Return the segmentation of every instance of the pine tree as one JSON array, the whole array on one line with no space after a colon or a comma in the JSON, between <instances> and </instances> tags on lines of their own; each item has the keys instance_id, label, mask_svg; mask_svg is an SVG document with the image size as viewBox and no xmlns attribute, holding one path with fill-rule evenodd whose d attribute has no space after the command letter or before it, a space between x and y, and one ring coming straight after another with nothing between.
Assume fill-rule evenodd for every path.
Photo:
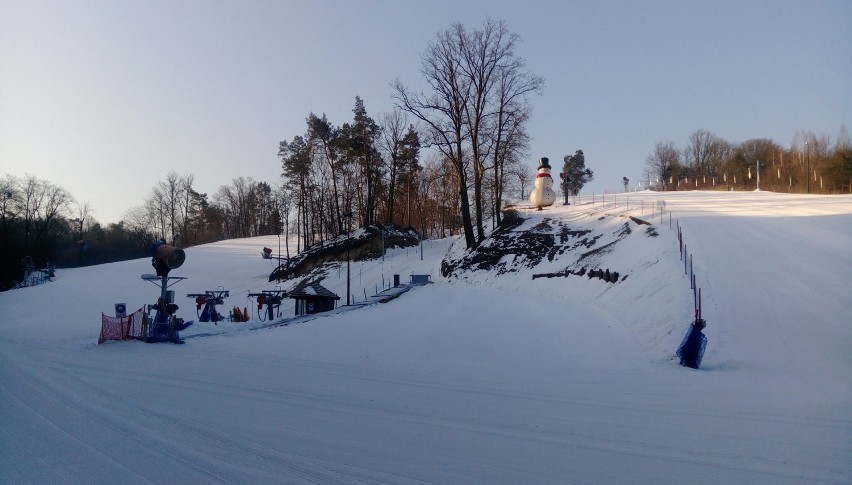
<instances>
[{"instance_id":1,"label":"pine tree","mask_svg":"<svg viewBox=\"0 0 852 485\"><path fill-rule=\"evenodd\" d=\"M577 150L574 155L567 155L563 158L564 162L562 173L562 186L566 204L567 202L567 196L578 196L584 185L594 179L593 171L585 166L585 160L583 150Z\"/></svg>"}]
</instances>

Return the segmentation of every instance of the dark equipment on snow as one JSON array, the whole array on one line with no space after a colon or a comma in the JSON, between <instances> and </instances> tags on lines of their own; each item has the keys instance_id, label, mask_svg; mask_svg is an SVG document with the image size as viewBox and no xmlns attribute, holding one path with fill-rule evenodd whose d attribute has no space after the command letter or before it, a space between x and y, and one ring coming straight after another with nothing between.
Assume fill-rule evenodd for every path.
<instances>
[{"instance_id":1,"label":"dark equipment on snow","mask_svg":"<svg viewBox=\"0 0 852 485\"><path fill-rule=\"evenodd\" d=\"M141 339L145 342L151 343L162 342L170 342L178 344L185 343L180 337L178 332L184 330L192 325L194 321L185 322L182 318L178 318L175 314L179 307L174 302L174 292L166 289L187 277L162 276L143 274L142 279L160 287L160 296L155 304L146 305L146 310L143 314L142 335ZM153 310L154 316L150 315Z\"/></svg>"},{"instance_id":2,"label":"dark equipment on snow","mask_svg":"<svg viewBox=\"0 0 852 485\"><path fill-rule=\"evenodd\" d=\"M214 324L225 319L216 309L216 306L224 304L224 298L229 297L229 291L225 290L221 287L216 290L208 290L203 293L195 293L187 294L187 297L194 298L196 304L198 317L200 322L208 322L212 321Z\"/></svg>"},{"instance_id":3,"label":"dark equipment on snow","mask_svg":"<svg viewBox=\"0 0 852 485\"><path fill-rule=\"evenodd\" d=\"M707 343L707 338L702 332L706 325L705 321L701 316L701 306L700 289L697 290L697 297L694 290L694 295L696 299L695 315L695 319L688 329L676 353L680 360L681 365L695 369L699 369Z\"/></svg>"},{"instance_id":4,"label":"dark equipment on snow","mask_svg":"<svg viewBox=\"0 0 852 485\"><path fill-rule=\"evenodd\" d=\"M680 359L680 364L694 369L698 369L701 363L707 342L707 338L701 331L706 324L704 320L699 319L691 324L682 341L676 353Z\"/></svg>"},{"instance_id":5,"label":"dark equipment on snow","mask_svg":"<svg viewBox=\"0 0 852 485\"><path fill-rule=\"evenodd\" d=\"M151 243L152 264L156 271L156 275L148 274L142 274L142 279L150 282L160 288L160 295L155 304L146 305L146 310L143 314L142 331L142 340L149 343L158 342L170 342L178 344L184 343L178 332L184 330L194 323L193 321L185 322L182 318L178 318L175 314L178 309L178 305L174 303L174 291L168 290L168 288L187 277L167 276L170 270L181 266L186 258L183 250L167 245L162 239ZM149 314L153 311L155 312L153 317Z\"/></svg>"},{"instance_id":6,"label":"dark equipment on snow","mask_svg":"<svg viewBox=\"0 0 852 485\"><path fill-rule=\"evenodd\" d=\"M260 293L249 293L248 297L255 297L257 302L257 308L258 318L262 321L270 320L271 321L280 316L280 306L284 298L287 298L287 293L279 288L274 289L276 290L264 290ZM265 313L263 309L264 304L267 307Z\"/></svg>"},{"instance_id":7,"label":"dark equipment on snow","mask_svg":"<svg viewBox=\"0 0 852 485\"><path fill-rule=\"evenodd\" d=\"M159 240L152 243L149 249L152 256L152 266L155 268L157 276L166 277L171 269L179 268L184 262L186 258L184 250L168 245L163 240Z\"/></svg>"}]
</instances>

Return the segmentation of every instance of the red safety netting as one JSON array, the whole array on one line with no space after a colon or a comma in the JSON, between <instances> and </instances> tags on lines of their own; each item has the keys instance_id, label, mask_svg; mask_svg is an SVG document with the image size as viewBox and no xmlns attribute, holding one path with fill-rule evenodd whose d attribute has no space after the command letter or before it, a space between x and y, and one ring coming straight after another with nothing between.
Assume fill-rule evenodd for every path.
<instances>
[{"instance_id":1,"label":"red safety netting","mask_svg":"<svg viewBox=\"0 0 852 485\"><path fill-rule=\"evenodd\" d=\"M137 339L141 338L142 334L143 308L141 308L126 317L111 317L102 313L102 326L98 342L99 345L108 340L114 340Z\"/></svg>"}]
</instances>

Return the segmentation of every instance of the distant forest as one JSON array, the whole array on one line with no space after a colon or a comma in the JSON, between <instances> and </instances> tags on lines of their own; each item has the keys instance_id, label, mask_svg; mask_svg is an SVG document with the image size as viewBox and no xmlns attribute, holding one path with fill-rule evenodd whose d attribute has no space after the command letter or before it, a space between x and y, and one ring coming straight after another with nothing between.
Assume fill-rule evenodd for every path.
<instances>
[{"instance_id":1,"label":"distant forest","mask_svg":"<svg viewBox=\"0 0 852 485\"><path fill-rule=\"evenodd\" d=\"M526 71L524 60L514 55L520 37L508 31L505 23L488 20L472 31L459 23L438 34L421 55L424 80L432 91L415 93L398 80L391 84L395 105L391 112L371 117L361 97L355 97L352 119L339 124L309 112L304 134L287 134L277 147L282 177L268 182L239 176L209 195L198 190L192 174L169 173L154 185L142 204L126 212L121 221L104 226L93 217L91 205L80 201L57 184L31 176L0 178L0 291L22 282L26 263L37 269L85 266L148 256L150 242L160 239L181 248L225 239L281 234L285 257L356 228L388 223L415 229L426 239L462 235L469 249L486 239L486 228L499 225L506 201L526 198L536 175L528 159L529 137L525 128L532 114L529 99L543 90L544 80ZM669 142L659 142L646 160L645 182L658 190L728 189L754 190L759 169L762 190L820 193L848 193L852 188L852 151L844 128L836 140L802 133L788 150L768 139L754 139L739 143L728 142L703 129L695 132L682 149ZM592 176L580 149L572 155L566 147L564 171L574 178L559 185L568 193L577 193ZM292 236L297 241L294 248L286 244Z\"/></svg>"},{"instance_id":2,"label":"distant forest","mask_svg":"<svg viewBox=\"0 0 852 485\"><path fill-rule=\"evenodd\" d=\"M834 141L829 135L818 136L811 132L797 132L790 147L786 149L770 139L756 138L740 142L727 141L704 129L699 129L690 135L684 146L679 148L672 141L658 142L647 158L643 185L660 190L754 190L758 188L778 192L827 194L852 193L852 144L846 127L842 126Z\"/></svg>"},{"instance_id":3,"label":"distant forest","mask_svg":"<svg viewBox=\"0 0 852 485\"><path fill-rule=\"evenodd\" d=\"M336 127L323 116L308 115L306 133L278 146L284 175L273 184L239 176L210 196L195 190L193 176L170 173L154 185L142 205L129 210L121 221L104 226L93 218L88 203L80 202L59 185L30 176L19 178L6 174L0 181L0 290L7 290L23 279L22 263L28 255L36 268L84 266L149 256L148 246L159 238L181 248L225 239L280 234L285 243L281 251L296 252L360 226L389 223L414 228L426 238L463 234L458 176L452 163L437 154L421 161L421 132L399 110L382 117L382 124L372 124L360 99L356 98L354 122ZM731 144L702 129L695 132L682 149L669 142L659 142L647 159L644 183L657 190L753 190L757 188L757 164L760 160L760 188L777 192L833 194L852 192L852 148L843 128L836 140L807 133L797 136L788 150L764 137ZM503 182L506 198L523 198L529 191L534 174L529 164L510 163ZM368 161L352 147L352 132L362 132L365 124L374 130ZM483 214L487 225L497 224L499 203L489 195ZM495 181L488 177L484 186L492 188ZM296 248L285 244L294 235Z\"/></svg>"},{"instance_id":4,"label":"distant forest","mask_svg":"<svg viewBox=\"0 0 852 485\"><path fill-rule=\"evenodd\" d=\"M476 30L457 23L437 35L422 54L422 72L431 92L413 92L399 80L392 83L394 110L371 118L362 99L356 96L351 120L339 124L310 112L306 118L306 131L278 144L282 178L269 182L238 177L209 195L196 189L193 174L170 173L156 183L142 205L127 212L120 222L103 226L93 218L88 203L79 201L57 184L30 176L19 178L7 175L0 179L0 209L2 218L0 288L8 289L21 280L24 257L37 268L79 266L147 256L150 243L159 238L181 248L223 239L278 234L286 241L296 235L296 248L286 246L282 251L298 251L359 227L390 223L415 229L425 238L463 234L469 248L485 239L486 228L500 223L502 201L523 197L535 175L526 160L529 140L525 127L532 113L528 97L541 91L544 80L526 71L524 61L513 54L520 40L500 21L487 20Z\"/></svg>"}]
</instances>

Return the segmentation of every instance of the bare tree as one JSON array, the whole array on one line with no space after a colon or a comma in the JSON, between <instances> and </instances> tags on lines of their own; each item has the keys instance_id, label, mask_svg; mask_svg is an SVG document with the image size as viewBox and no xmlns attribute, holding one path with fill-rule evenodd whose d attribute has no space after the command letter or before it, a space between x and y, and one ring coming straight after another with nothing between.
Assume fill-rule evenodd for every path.
<instances>
[{"instance_id":1,"label":"bare tree","mask_svg":"<svg viewBox=\"0 0 852 485\"><path fill-rule=\"evenodd\" d=\"M489 106L491 96L498 78L500 63L511 56L513 46L519 37L515 34L510 34L503 21L497 23L487 18L481 31L475 30L468 34L462 26L459 32L459 45L461 52L460 67L470 89L468 102L463 105L464 121L469 134L469 144L473 171L474 209L476 224L476 243L480 243L485 237L483 225L483 179L485 172L485 162L489 155L490 147Z\"/></svg>"},{"instance_id":2,"label":"bare tree","mask_svg":"<svg viewBox=\"0 0 852 485\"><path fill-rule=\"evenodd\" d=\"M0 216L2 216L2 226L4 238L8 235L8 226L10 222L16 218L18 214L17 209L18 207L17 200L19 196L19 182L16 177L6 174L0 181Z\"/></svg>"},{"instance_id":3,"label":"bare tree","mask_svg":"<svg viewBox=\"0 0 852 485\"><path fill-rule=\"evenodd\" d=\"M74 218L70 220L76 224L77 236L79 239L83 239L87 227L91 225L92 219L91 212L92 214L92 209L91 205L88 201L84 202L78 202L75 203L74 210Z\"/></svg>"},{"instance_id":4,"label":"bare tree","mask_svg":"<svg viewBox=\"0 0 852 485\"><path fill-rule=\"evenodd\" d=\"M457 23L449 29L438 34L437 39L429 45L422 57L421 72L432 91L430 94L412 92L398 80L393 83L394 95L398 106L422 122L427 130L426 144L437 149L445 159L453 165L458 184L458 197L466 245L469 249L475 247L477 242L472 223L469 198L468 167L470 160L466 153L465 145L469 140L469 132L466 127L465 109L471 98L471 82L460 69L463 57L461 46L466 43L466 32L464 27Z\"/></svg>"},{"instance_id":5,"label":"bare tree","mask_svg":"<svg viewBox=\"0 0 852 485\"><path fill-rule=\"evenodd\" d=\"M286 184L282 183L281 185L277 186L274 192L275 210L278 211L281 226L278 231L279 237L283 229L285 243L286 257L290 258L289 247L289 236L291 215L293 203L293 194Z\"/></svg>"},{"instance_id":6,"label":"bare tree","mask_svg":"<svg viewBox=\"0 0 852 485\"><path fill-rule=\"evenodd\" d=\"M41 244L46 256L50 257L53 249L52 238L54 237L53 230L59 218L65 216L73 199L69 193L62 187L47 181L39 181L39 193L38 197L40 200L34 221L34 226L36 230L36 241Z\"/></svg>"},{"instance_id":7,"label":"bare tree","mask_svg":"<svg viewBox=\"0 0 852 485\"><path fill-rule=\"evenodd\" d=\"M232 186L221 186L216 197L216 201L224 210L227 215L226 224L230 237L250 237L256 235L253 231L255 227L254 222L257 218L258 208L256 188L258 184L250 177L239 177L232 180Z\"/></svg>"},{"instance_id":8,"label":"bare tree","mask_svg":"<svg viewBox=\"0 0 852 485\"><path fill-rule=\"evenodd\" d=\"M531 112L526 96L542 89L544 82L541 77L532 75L524 70L525 61L514 53L521 36L510 32L504 21L485 20L481 30L472 31L463 45L463 72L470 78L472 87L470 101L465 108L466 121L470 135L470 147L473 170L475 212L477 223L477 238L480 243L485 237L482 222L484 195L482 191L487 159L492 162L493 176L491 187L492 208L499 222L499 206L503 176L502 165L513 149L521 148L520 137L516 136L514 143L506 144L506 139L511 133L518 134Z\"/></svg>"},{"instance_id":9,"label":"bare tree","mask_svg":"<svg viewBox=\"0 0 852 485\"><path fill-rule=\"evenodd\" d=\"M653 151L649 155L646 160L648 171L652 176L657 178L658 182L663 190L672 182L672 178L680 168L680 154L672 141L666 142L657 142Z\"/></svg>"},{"instance_id":10,"label":"bare tree","mask_svg":"<svg viewBox=\"0 0 852 485\"><path fill-rule=\"evenodd\" d=\"M500 204L504 197L504 191L507 184L507 167L519 166L527 155L529 144L529 137L524 126L530 115L529 110L524 106L511 103L503 107L502 101L497 114L497 129L494 137L494 192L493 197L498 225L501 220ZM525 181L521 181L522 191ZM526 167L526 173L529 174L529 167Z\"/></svg>"},{"instance_id":11,"label":"bare tree","mask_svg":"<svg viewBox=\"0 0 852 485\"><path fill-rule=\"evenodd\" d=\"M728 174L736 174L740 182L748 187L756 182L746 182L753 177L757 177L758 170L765 172L770 165L774 154L780 150L780 147L771 140L764 138L757 138L744 141L738 145L735 149L727 170Z\"/></svg>"},{"instance_id":12,"label":"bare tree","mask_svg":"<svg viewBox=\"0 0 852 485\"><path fill-rule=\"evenodd\" d=\"M189 227L191 224L191 217L193 212L193 204L195 200L193 187L194 179L194 174L187 174L179 179L178 196L178 221L180 228L181 239L184 245L190 244L189 233Z\"/></svg>"},{"instance_id":13,"label":"bare tree","mask_svg":"<svg viewBox=\"0 0 852 485\"><path fill-rule=\"evenodd\" d=\"M835 143L835 150L847 150L852 149L852 139L850 136L848 129L844 123L839 130L837 139Z\"/></svg>"},{"instance_id":14,"label":"bare tree","mask_svg":"<svg viewBox=\"0 0 852 485\"><path fill-rule=\"evenodd\" d=\"M406 129L410 124L405 112L396 107L391 112L383 115L381 119L381 134L378 140L379 148L386 154L388 179L387 194L387 208L385 220L388 224L393 222L397 181L398 174L403 168L404 159L403 154L405 137L407 133Z\"/></svg>"},{"instance_id":15,"label":"bare tree","mask_svg":"<svg viewBox=\"0 0 852 485\"><path fill-rule=\"evenodd\" d=\"M469 31L460 23L453 24L448 30L439 33L422 56L421 72L431 90L429 94L411 92L398 79L393 86L398 106L421 120L427 130L425 145L436 148L445 160L452 164L459 188L460 214L467 247L473 248L484 239L483 208L486 199L483 189L489 162L493 163L490 197L492 205L499 206L505 172L502 166L516 154L512 150L524 148L521 126L528 117L529 110L524 95L539 90L543 84L542 79L525 73L523 60L516 57L514 51L520 37L509 32L504 22L487 19L480 30ZM473 192L473 214L469 194L471 180ZM507 141L513 132L516 136L513 144Z\"/></svg>"},{"instance_id":16,"label":"bare tree","mask_svg":"<svg viewBox=\"0 0 852 485\"><path fill-rule=\"evenodd\" d=\"M179 176L176 172L170 171L167 175L165 180L159 181L154 187L145 201L145 208L151 217L156 221L158 237L176 244L182 239L185 244L188 237L189 217L191 209L194 175Z\"/></svg>"},{"instance_id":17,"label":"bare tree","mask_svg":"<svg viewBox=\"0 0 852 485\"><path fill-rule=\"evenodd\" d=\"M685 162L693 171L693 176L707 175L711 173L713 147L717 142L718 138L715 134L703 129L699 129L689 136L684 153L684 158Z\"/></svg>"},{"instance_id":18,"label":"bare tree","mask_svg":"<svg viewBox=\"0 0 852 485\"><path fill-rule=\"evenodd\" d=\"M527 164L519 163L514 163L508 171L512 175L518 180L519 190L519 200L524 200L526 197L526 186L532 182L534 175L531 168Z\"/></svg>"},{"instance_id":19,"label":"bare tree","mask_svg":"<svg viewBox=\"0 0 852 485\"><path fill-rule=\"evenodd\" d=\"M734 150L733 144L721 138L716 138L710 148L709 155L709 166L706 174L712 178L718 177L720 174L724 173L725 168L728 166L733 156Z\"/></svg>"},{"instance_id":20,"label":"bare tree","mask_svg":"<svg viewBox=\"0 0 852 485\"><path fill-rule=\"evenodd\" d=\"M32 229L42 202L42 198L41 181L34 176L26 174L19 188L18 208L17 212L22 216L24 225L23 229L24 235L24 242L23 246L26 251L30 246L30 238L32 234Z\"/></svg>"}]
</instances>

